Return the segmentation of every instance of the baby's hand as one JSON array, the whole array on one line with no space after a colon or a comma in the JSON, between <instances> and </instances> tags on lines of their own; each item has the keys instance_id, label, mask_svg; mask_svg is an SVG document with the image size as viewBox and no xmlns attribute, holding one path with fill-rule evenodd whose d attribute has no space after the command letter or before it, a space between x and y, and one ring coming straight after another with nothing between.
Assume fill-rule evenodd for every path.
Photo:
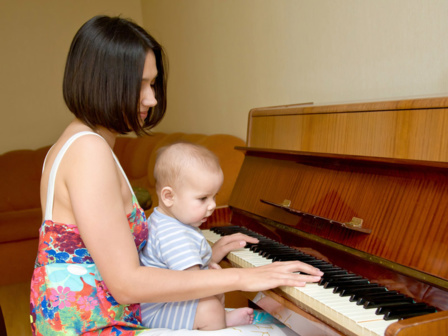
<instances>
[{"instance_id":1,"label":"baby's hand","mask_svg":"<svg viewBox=\"0 0 448 336\"><path fill-rule=\"evenodd\" d=\"M216 263L211 261L209 264L209 269L221 269L221 266L220 265Z\"/></svg>"},{"instance_id":2,"label":"baby's hand","mask_svg":"<svg viewBox=\"0 0 448 336\"><path fill-rule=\"evenodd\" d=\"M230 252L237 249L244 247L248 243L258 243L258 239L246 235L241 233L237 233L231 235L225 236L219 239L214 245L212 249L212 262L218 263Z\"/></svg>"}]
</instances>

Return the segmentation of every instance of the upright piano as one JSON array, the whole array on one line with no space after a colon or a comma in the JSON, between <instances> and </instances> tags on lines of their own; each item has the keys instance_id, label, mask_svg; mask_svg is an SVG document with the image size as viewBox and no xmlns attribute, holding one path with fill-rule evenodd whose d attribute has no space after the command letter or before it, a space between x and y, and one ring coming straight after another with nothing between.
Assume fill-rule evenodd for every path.
<instances>
[{"instance_id":1,"label":"upright piano","mask_svg":"<svg viewBox=\"0 0 448 336\"><path fill-rule=\"evenodd\" d=\"M253 109L249 112L247 146L236 148L244 153L245 158L229 202L230 218L217 223L215 228L204 231L211 244L224 235L240 231L258 237L261 243L230 253L227 260L236 267L254 267L277 260L302 260L322 269L325 275L319 284L308 284L303 288L285 287L259 293L251 299L302 336L309 335L448 335L448 97L429 98L328 105L301 104Z\"/></svg>"}]
</instances>

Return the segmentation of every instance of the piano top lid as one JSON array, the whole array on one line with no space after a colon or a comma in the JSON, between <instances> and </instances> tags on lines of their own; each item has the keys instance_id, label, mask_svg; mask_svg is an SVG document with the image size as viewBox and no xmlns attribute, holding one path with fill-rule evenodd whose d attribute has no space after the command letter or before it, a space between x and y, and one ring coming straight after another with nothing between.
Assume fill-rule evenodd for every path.
<instances>
[{"instance_id":1,"label":"piano top lid","mask_svg":"<svg viewBox=\"0 0 448 336\"><path fill-rule=\"evenodd\" d=\"M448 97L417 99L329 105L292 105L252 109L249 113L247 147L317 153L366 156L372 157L420 160L439 162L448 162Z\"/></svg>"},{"instance_id":2,"label":"piano top lid","mask_svg":"<svg viewBox=\"0 0 448 336\"><path fill-rule=\"evenodd\" d=\"M444 108L448 107L448 96L435 96L433 97L409 98L384 100L380 101L375 100L369 101L359 101L319 104L317 105L312 102L264 107L253 108L249 112L249 118L270 116L275 115L313 114L330 113L338 113L375 112L397 110L432 109Z\"/></svg>"}]
</instances>

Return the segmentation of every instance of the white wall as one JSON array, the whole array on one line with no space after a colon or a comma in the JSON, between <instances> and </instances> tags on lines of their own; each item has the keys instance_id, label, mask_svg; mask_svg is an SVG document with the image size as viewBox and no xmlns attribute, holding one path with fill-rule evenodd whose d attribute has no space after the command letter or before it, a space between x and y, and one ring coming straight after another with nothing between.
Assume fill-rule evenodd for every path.
<instances>
[{"instance_id":1,"label":"white wall","mask_svg":"<svg viewBox=\"0 0 448 336\"><path fill-rule=\"evenodd\" d=\"M158 130L233 134L245 139L248 111L254 107L290 104L304 102L327 103L366 100L386 100L396 98L435 95L445 95L448 91L448 1L441 0L198 0L142 0L144 26L161 40L167 51L170 62L168 113Z\"/></svg>"},{"instance_id":2,"label":"white wall","mask_svg":"<svg viewBox=\"0 0 448 336\"><path fill-rule=\"evenodd\" d=\"M53 143L73 116L66 108L62 96L62 83L65 61L71 41L76 32L85 21L98 14L119 15L131 18L141 24L142 20L140 0L37 0L0 0L0 99L1 103L0 118L0 153L13 149L36 148Z\"/></svg>"}]
</instances>

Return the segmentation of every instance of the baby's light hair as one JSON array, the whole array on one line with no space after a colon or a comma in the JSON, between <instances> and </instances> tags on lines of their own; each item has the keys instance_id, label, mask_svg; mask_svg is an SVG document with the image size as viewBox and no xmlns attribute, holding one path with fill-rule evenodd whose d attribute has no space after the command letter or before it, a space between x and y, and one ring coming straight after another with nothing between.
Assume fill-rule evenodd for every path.
<instances>
[{"instance_id":1,"label":"baby's light hair","mask_svg":"<svg viewBox=\"0 0 448 336\"><path fill-rule=\"evenodd\" d=\"M163 187L168 186L175 187L182 178L183 169L195 166L213 172L222 172L218 157L211 151L203 146L197 144L186 142L177 142L160 148L157 153L157 157L154 170L154 177L156 181L156 191L159 192Z\"/></svg>"}]
</instances>

